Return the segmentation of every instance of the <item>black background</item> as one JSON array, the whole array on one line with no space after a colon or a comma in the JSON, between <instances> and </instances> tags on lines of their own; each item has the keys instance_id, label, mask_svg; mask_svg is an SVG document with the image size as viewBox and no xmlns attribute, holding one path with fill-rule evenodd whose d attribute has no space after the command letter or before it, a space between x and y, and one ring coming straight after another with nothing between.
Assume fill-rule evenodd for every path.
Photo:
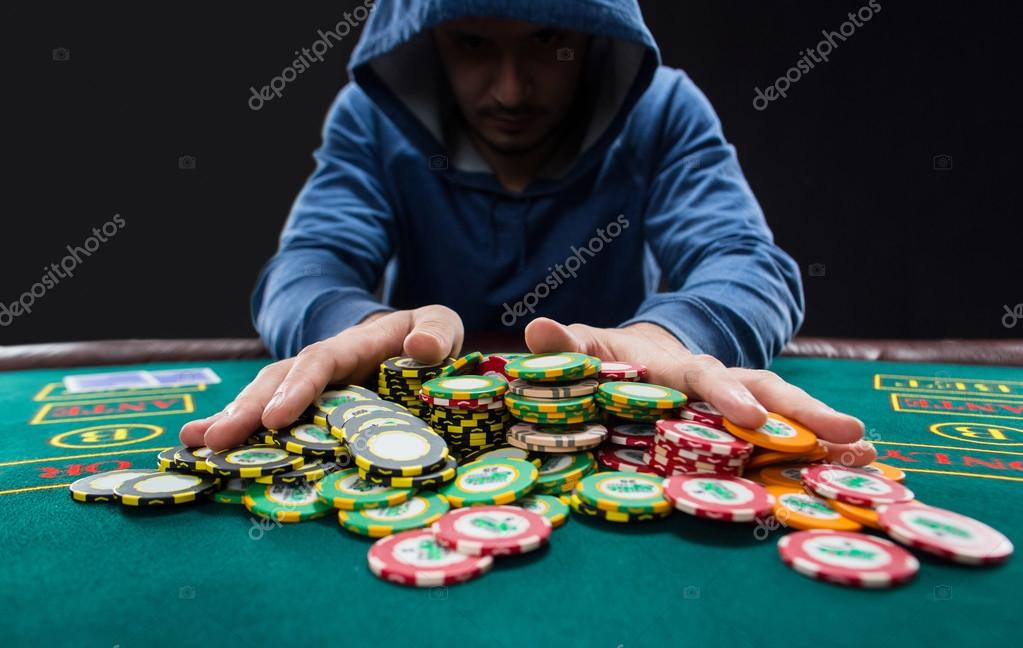
<instances>
[{"instance_id":1,"label":"black background","mask_svg":"<svg viewBox=\"0 0 1023 648\"><path fill-rule=\"evenodd\" d=\"M137 337L252 336L247 297L260 266L272 253L292 201L310 171L325 111L346 78L344 67L358 34L352 34L257 113L248 108L249 86L263 86L358 0L327 3L197 3L54 3L2 9L6 34L5 209L0 274L0 300L8 304L96 228L119 212L128 225L35 304L33 311L0 330L2 344ZM1023 322L1012 330L1001 325L1004 307L1023 301L1020 235L1020 110L1012 89L1019 85L1018 25L1005 3L880 3L883 10L790 89L788 97L759 112L752 108L754 87L766 87L863 2L747 2L654 0L640 3L667 64L685 69L713 102L780 243L803 267L809 311L802 334L865 337L1019 337ZM952 170L935 170L935 155L950 155ZM177 168L182 155L196 156L195 170ZM68 48L69 60L53 61L53 48ZM810 276L809 265L824 264L824 276Z\"/></svg>"}]
</instances>

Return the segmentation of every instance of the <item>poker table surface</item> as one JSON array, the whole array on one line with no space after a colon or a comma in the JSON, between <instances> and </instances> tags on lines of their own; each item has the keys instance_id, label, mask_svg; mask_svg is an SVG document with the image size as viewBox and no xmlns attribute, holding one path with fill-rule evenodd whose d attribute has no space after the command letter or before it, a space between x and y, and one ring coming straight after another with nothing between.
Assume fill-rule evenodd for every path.
<instances>
[{"instance_id":1,"label":"poker table surface","mask_svg":"<svg viewBox=\"0 0 1023 648\"><path fill-rule=\"evenodd\" d=\"M912 583L888 591L847 588L810 580L786 567L778 557L777 540L788 531L773 525L711 522L677 512L657 522L626 526L572 515L565 526L555 530L548 547L528 555L499 558L490 573L465 584L429 589L406 588L377 579L367 567L366 555L372 541L343 531L334 517L291 525L259 524L243 507L212 502L166 510L139 510L112 504L75 503L66 486L83 475L124 467L155 467L155 453L176 443L181 423L216 412L269 361L249 359L0 372L0 511L0 614L5 644L71 643L82 646L361 644L365 645L450 646L463 642L502 646L580 645L613 647L707 645L895 646L992 644L1014 634L1020 610L1016 593L1023 576L1020 555L997 567L968 567L919 554L921 570ZM1020 368L781 357L772 370L833 406L862 418L883 462L903 469L919 500L976 517L998 528L1019 547L1023 537L1023 372ZM223 379L220 384L160 390L68 395L61 384L64 375L126 369L179 368L209 366Z\"/></svg>"}]
</instances>

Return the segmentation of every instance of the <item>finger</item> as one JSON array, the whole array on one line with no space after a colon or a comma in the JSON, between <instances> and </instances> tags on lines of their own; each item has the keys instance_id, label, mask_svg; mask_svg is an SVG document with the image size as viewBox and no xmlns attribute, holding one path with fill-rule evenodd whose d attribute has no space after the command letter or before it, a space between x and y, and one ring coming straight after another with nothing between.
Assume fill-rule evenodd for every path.
<instances>
[{"instance_id":1,"label":"finger","mask_svg":"<svg viewBox=\"0 0 1023 648\"><path fill-rule=\"evenodd\" d=\"M794 419L807 427L823 440L835 443L850 444L863 438L864 424L857 418L838 412L799 388L786 382L773 373L765 371L748 371L743 373L743 381L750 389L759 401L769 410Z\"/></svg>"},{"instance_id":2,"label":"finger","mask_svg":"<svg viewBox=\"0 0 1023 648\"><path fill-rule=\"evenodd\" d=\"M464 335L464 330L460 317L451 309L437 304L416 309L412 314L412 329L404 339L403 346L404 353L422 363L436 364L442 362L449 356L457 355L461 348Z\"/></svg>"},{"instance_id":3,"label":"finger","mask_svg":"<svg viewBox=\"0 0 1023 648\"><path fill-rule=\"evenodd\" d=\"M541 317L535 319L528 324L524 332L526 344L532 353L549 353L564 352L581 353L605 360L615 360L611 351L612 337L620 332L612 330L596 328L581 324L564 325L552 319Z\"/></svg>"},{"instance_id":4,"label":"finger","mask_svg":"<svg viewBox=\"0 0 1023 648\"><path fill-rule=\"evenodd\" d=\"M714 406L727 418L738 426L746 428L758 428L767 421L767 411L734 373L726 368L721 362L709 355L695 355L683 363L669 365L668 385L681 390L689 396L697 395Z\"/></svg>"},{"instance_id":5,"label":"finger","mask_svg":"<svg viewBox=\"0 0 1023 648\"><path fill-rule=\"evenodd\" d=\"M346 381L370 366L377 366L379 362L372 347L371 334L368 329L351 328L328 340L307 346L293 360L289 369L262 410L260 416L262 425L271 429L283 428L294 422L325 389L329 383Z\"/></svg>"},{"instance_id":6,"label":"finger","mask_svg":"<svg viewBox=\"0 0 1023 648\"><path fill-rule=\"evenodd\" d=\"M204 444L215 450L223 449L239 445L260 427L262 413L293 361L285 360L264 367L257 375L224 410L204 433Z\"/></svg>"},{"instance_id":7,"label":"finger","mask_svg":"<svg viewBox=\"0 0 1023 648\"><path fill-rule=\"evenodd\" d=\"M211 416L201 419L191 421L183 425L179 433L179 438L182 444L191 447L202 446L204 443L204 436L206 431L215 421L221 417L222 411Z\"/></svg>"},{"instance_id":8,"label":"finger","mask_svg":"<svg viewBox=\"0 0 1023 648\"><path fill-rule=\"evenodd\" d=\"M861 440L851 444L832 443L825 441L820 441L828 453L825 459L828 463L833 463L848 466L862 466L873 462L877 456L876 449L870 441Z\"/></svg>"}]
</instances>

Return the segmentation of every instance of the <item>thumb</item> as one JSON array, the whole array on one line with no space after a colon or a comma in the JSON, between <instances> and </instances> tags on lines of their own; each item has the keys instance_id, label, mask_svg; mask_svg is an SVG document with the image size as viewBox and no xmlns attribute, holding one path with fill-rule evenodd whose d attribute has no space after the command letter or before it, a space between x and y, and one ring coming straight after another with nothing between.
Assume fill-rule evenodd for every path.
<instances>
[{"instance_id":1,"label":"thumb","mask_svg":"<svg viewBox=\"0 0 1023 648\"><path fill-rule=\"evenodd\" d=\"M413 310L411 327L403 342L403 350L405 354L424 364L436 364L442 362L449 356L457 355L462 345L464 332L462 323L457 313L451 309L441 305L432 305Z\"/></svg>"},{"instance_id":2,"label":"thumb","mask_svg":"<svg viewBox=\"0 0 1023 648\"><path fill-rule=\"evenodd\" d=\"M532 353L570 352L587 353L587 342L568 327L548 318L541 317L535 319L528 324L524 333L526 345Z\"/></svg>"}]
</instances>

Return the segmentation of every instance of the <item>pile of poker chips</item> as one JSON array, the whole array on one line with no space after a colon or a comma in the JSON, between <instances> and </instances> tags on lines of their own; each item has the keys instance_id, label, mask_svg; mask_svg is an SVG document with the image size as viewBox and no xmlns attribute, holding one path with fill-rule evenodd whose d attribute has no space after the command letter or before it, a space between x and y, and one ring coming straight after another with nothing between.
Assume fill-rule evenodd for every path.
<instances>
[{"instance_id":1,"label":"pile of poker chips","mask_svg":"<svg viewBox=\"0 0 1023 648\"><path fill-rule=\"evenodd\" d=\"M419 396L424 383L440 375L448 363L443 363L432 365L423 364L408 356L400 356L388 359L381 364L378 379L378 393L381 398L402 405L421 418L425 418L426 408Z\"/></svg>"},{"instance_id":2,"label":"pile of poker chips","mask_svg":"<svg viewBox=\"0 0 1023 648\"><path fill-rule=\"evenodd\" d=\"M507 389L507 381L501 376L487 376L457 372L472 371L478 364L480 360L469 355L455 362L451 371L426 382L421 388L420 399L428 408L428 420L432 428L443 437L453 452L460 457L482 448L494 447L504 441L506 428L510 420L503 397Z\"/></svg>"},{"instance_id":3,"label":"pile of poker chips","mask_svg":"<svg viewBox=\"0 0 1023 648\"><path fill-rule=\"evenodd\" d=\"M856 587L890 587L910 580L920 567L915 557L900 546L861 531L883 532L902 545L972 566L1003 562L1014 552L1010 540L986 524L954 512L923 504L903 485L905 473L879 462L861 468L815 463L825 456L819 443L810 444L802 432L769 423L768 429L745 430L722 418L711 406L688 402L674 422L700 423L754 446L745 463L746 479L727 472L676 472L664 479L649 473L640 453L658 449L660 425L608 418L607 442L593 451L557 453L495 443L466 452L460 469L450 457L442 471L448 476L418 487L399 485L423 475L408 475L408 465L365 463L344 470L342 463L377 455L359 448L382 430L414 428L419 436L433 433L411 411L354 385L326 391L306 417L327 419L330 431L307 429L308 419L282 430L260 430L245 447L214 453L206 448L173 447L158 454L157 469L122 469L80 479L69 489L75 501L118 501L127 506L167 506L207 500L244 505L255 515L288 523L316 519L336 510L339 523L349 532L386 539L374 545L371 569L381 577L403 583L433 586L458 582L485 572L499 552L533 549L547 541L503 523L509 513L497 511L473 521L472 528L488 529L494 537L439 538L433 527L460 510L517 507L544 517L552 528L564 523L569 512L612 522L642 522L659 519L675 509L709 519L759 523L764 516L773 515L784 528L798 529L777 543L781 559L799 573L820 580ZM665 509L649 494L650 484L660 484ZM386 560L400 554L403 567ZM707 468L701 460L686 468ZM474 548L489 542L491 549Z\"/></svg>"},{"instance_id":4,"label":"pile of poker chips","mask_svg":"<svg viewBox=\"0 0 1023 648\"><path fill-rule=\"evenodd\" d=\"M753 449L753 445L735 437L726 431L702 423L681 419L668 419L656 421L654 439L643 455L644 463L654 471L663 476L695 472L741 475L745 464Z\"/></svg>"},{"instance_id":5,"label":"pile of poker chips","mask_svg":"<svg viewBox=\"0 0 1023 648\"><path fill-rule=\"evenodd\" d=\"M594 397L598 384L595 377L601 369L601 361L594 357L578 353L547 353L514 358L505 365L504 372L512 378L504 403L509 411L517 420L527 423L553 425L568 425L593 421L600 417Z\"/></svg>"},{"instance_id":6,"label":"pile of poker chips","mask_svg":"<svg viewBox=\"0 0 1023 648\"><path fill-rule=\"evenodd\" d=\"M648 371L645 365L636 363L613 361L602 361L600 370L597 376L599 383L616 381L643 382L647 380L648 375Z\"/></svg>"}]
</instances>

